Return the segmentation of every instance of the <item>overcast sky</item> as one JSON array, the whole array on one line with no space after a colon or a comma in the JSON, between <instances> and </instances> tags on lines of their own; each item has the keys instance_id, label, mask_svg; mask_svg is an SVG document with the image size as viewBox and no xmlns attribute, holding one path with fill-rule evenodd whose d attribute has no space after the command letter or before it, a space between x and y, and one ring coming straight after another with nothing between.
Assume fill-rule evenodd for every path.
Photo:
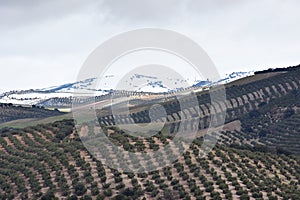
<instances>
[{"instance_id":1,"label":"overcast sky","mask_svg":"<svg viewBox=\"0 0 300 200\"><path fill-rule=\"evenodd\" d=\"M63 1L59 0L43 1L33 0L19 1L15 0L9 1L0 0L0 65L1 69L0 90L39 88L46 87L75 81L80 67L91 52L104 41L117 34L134 29L149 27L170 29L186 35L198 43L209 55L222 75L234 71L244 71L264 69L270 67L275 67L295 65L300 64L300 44L299 40L300 30L300 1L296 0L214 0L205 1L197 0L110 0L95 1L91 0L81 1L77 0Z\"/></svg>"}]
</instances>

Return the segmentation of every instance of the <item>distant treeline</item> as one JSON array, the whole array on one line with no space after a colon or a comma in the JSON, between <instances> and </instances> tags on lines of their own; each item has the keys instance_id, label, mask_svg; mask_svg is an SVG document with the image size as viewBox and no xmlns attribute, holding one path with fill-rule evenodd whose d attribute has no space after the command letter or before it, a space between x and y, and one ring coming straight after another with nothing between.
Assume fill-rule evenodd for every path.
<instances>
[{"instance_id":1,"label":"distant treeline","mask_svg":"<svg viewBox=\"0 0 300 200\"><path fill-rule=\"evenodd\" d=\"M260 74L274 72L284 72L298 70L300 69L300 64L296 66L292 66L284 68L270 68L266 70L258 71L254 72L254 74Z\"/></svg>"}]
</instances>

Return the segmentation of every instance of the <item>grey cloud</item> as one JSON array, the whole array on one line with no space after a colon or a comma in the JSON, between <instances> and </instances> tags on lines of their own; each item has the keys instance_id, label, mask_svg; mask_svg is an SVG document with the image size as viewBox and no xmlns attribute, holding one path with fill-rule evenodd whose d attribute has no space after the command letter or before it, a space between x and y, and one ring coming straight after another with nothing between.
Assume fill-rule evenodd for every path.
<instances>
[{"instance_id":1,"label":"grey cloud","mask_svg":"<svg viewBox=\"0 0 300 200\"><path fill-rule=\"evenodd\" d=\"M53 85L63 82L70 81L86 57L95 47L112 36L124 31L146 27L156 27L170 29L186 35L201 45L224 73L260 66L281 66L298 64L299 60L298 53L300 49L299 40L300 28L299 24L300 18L300 1L296 0L187 0L78 0L6 0L0 0L0 67L12 69L6 71L6 76L1 80L3 85L14 84L15 80L20 80L20 88L31 81L27 79L37 67L42 68L40 85L49 86L49 82L42 82L51 76L58 79L51 81ZM15 71L25 68L30 74L26 77L21 74L13 79L16 75ZM63 76L58 78L57 71ZM24 79L26 84L21 84ZM66 79L68 74L71 78Z\"/></svg>"},{"instance_id":2,"label":"grey cloud","mask_svg":"<svg viewBox=\"0 0 300 200\"><path fill-rule=\"evenodd\" d=\"M201 14L209 12L216 12L230 6L236 6L245 1L243 0L220 0L216 1L196 0L121 0L123 1L115 0L103 0L101 5L101 9L106 9L109 14L108 16L110 19L127 20L131 22L146 22L157 21L159 20L166 23L170 21L174 21L178 20L178 17L182 17L195 14L201 15Z\"/></svg>"},{"instance_id":3,"label":"grey cloud","mask_svg":"<svg viewBox=\"0 0 300 200\"><path fill-rule=\"evenodd\" d=\"M144 22L155 21L159 20L164 22L171 20L183 11L185 1L171 0L121 0L123 1L115 0L103 0L101 5L101 9L105 9L108 13L108 18L112 20L128 20L132 22L138 22L142 21Z\"/></svg>"},{"instance_id":4,"label":"grey cloud","mask_svg":"<svg viewBox=\"0 0 300 200\"><path fill-rule=\"evenodd\" d=\"M36 0L16 1L17 0L8 1L2 0L4 1L0 1L0 30L9 30L40 23L46 20L57 20L68 15L74 14L83 10L89 7L97 4L97 1L91 0L85 1L75 0L63 1L59 0L43 1Z\"/></svg>"}]
</instances>

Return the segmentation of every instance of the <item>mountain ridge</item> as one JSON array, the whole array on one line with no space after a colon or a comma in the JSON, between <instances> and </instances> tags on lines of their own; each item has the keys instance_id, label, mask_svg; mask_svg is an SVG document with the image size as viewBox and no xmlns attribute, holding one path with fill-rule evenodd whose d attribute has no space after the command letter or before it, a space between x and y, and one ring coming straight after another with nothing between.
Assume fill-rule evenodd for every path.
<instances>
[{"instance_id":1,"label":"mountain ridge","mask_svg":"<svg viewBox=\"0 0 300 200\"><path fill-rule=\"evenodd\" d=\"M11 103L19 105L34 105L53 98L71 98L75 90L91 93L91 92L98 96L106 95L114 91L111 89L95 89L89 88L98 78L91 78L86 80L63 84L61 85L48 87L40 89L18 90L11 91L0 94L0 103ZM150 77L145 75L139 74L135 74L135 76L130 78L133 80L134 78L141 79L141 78L148 79L154 79L153 81L145 80L146 84L142 86L132 86L137 88L136 91L141 92L166 93L184 89L185 88L179 88L171 89L164 85L163 81L159 80L155 77ZM205 81L201 80L195 80L191 87L200 87L209 86L217 84L225 84L254 74L253 70L248 72L234 72L230 74L226 74L226 76L222 78L218 81L214 83L209 81L210 80Z\"/></svg>"}]
</instances>

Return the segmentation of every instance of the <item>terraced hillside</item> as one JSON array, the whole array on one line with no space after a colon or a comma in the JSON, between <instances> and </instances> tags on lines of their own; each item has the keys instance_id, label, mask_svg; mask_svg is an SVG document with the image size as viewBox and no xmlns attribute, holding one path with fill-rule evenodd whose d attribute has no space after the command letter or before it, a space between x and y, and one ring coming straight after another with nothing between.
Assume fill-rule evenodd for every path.
<instances>
[{"instance_id":1,"label":"terraced hillside","mask_svg":"<svg viewBox=\"0 0 300 200\"><path fill-rule=\"evenodd\" d=\"M300 131L299 127L300 119L300 98L299 94L293 91L285 96L272 101L268 104L261 104L259 109L252 111L240 118L242 126L240 131L231 131L223 132L222 136L226 144L232 144L256 146L263 145L270 150L280 153L300 155L300 145L299 141L300 137Z\"/></svg>"},{"instance_id":2,"label":"terraced hillside","mask_svg":"<svg viewBox=\"0 0 300 200\"><path fill-rule=\"evenodd\" d=\"M223 113L226 109L226 113L225 124L237 120L242 121L242 131L237 133L235 131L231 132L222 132L228 135L225 139L232 138L236 141L245 140L246 144L255 143L267 145L271 148L289 153L294 153L300 156L300 148L298 140L299 136L299 132L296 124L299 117L300 105L300 66L277 72L263 72L266 78L257 80L248 76L247 80L239 80L234 83L230 83L226 88L226 102L219 101L211 104L210 93L197 93L197 96L200 110L198 112L195 107L191 107L181 110L179 102L175 100L171 100L163 104L167 114L167 122L171 128L171 132L176 132L181 124L199 118L198 129L207 129L213 117L217 121L222 121ZM138 112L134 112L129 115L101 116L99 113L99 122L104 125L109 125L133 123L150 123L149 110L147 109ZM156 121L163 121L163 118L158 116ZM259 76L263 74L258 73Z\"/></svg>"},{"instance_id":3,"label":"terraced hillside","mask_svg":"<svg viewBox=\"0 0 300 200\"><path fill-rule=\"evenodd\" d=\"M110 168L92 157L83 146L74 129L72 121L68 120L59 122L11 131L2 132L0 140L0 199L52 199L56 198L63 199L76 199L75 196L84 199L220 199L298 199L300 195L300 159L292 155L288 156L244 149L243 150L229 147L222 144L217 145L206 157L200 158L199 153L202 142L201 138L196 139L187 151L173 164L160 170L147 173L136 174L132 173L124 173ZM148 149L155 149L168 142L172 139L160 134L153 137L141 140L126 135L121 131L113 127L107 127L108 136L114 143L118 144L131 151L144 151ZM162 161L153 159L152 164ZM118 155L108 154L113 158ZM171 154L175 149L170 149ZM162 160L168 160L167 156Z\"/></svg>"},{"instance_id":4,"label":"terraced hillside","mask_svg":"<svg viewBox=\"0 0 300 200\"><path fill-rule=\"evenodd\" d=\"M210 94L208 92L204 92L197 93L197 96L200 109L200 113L196 113L202 119L208 118L203 125L199 124L199 128L207 128L210 122L209 119L212 112L223 112L226 108L226 121L229 122L234 120L253 110L259 109L260 105L269 103L273 100L282 97L291 93L291 92L298 93L300 85L300 67L295 67L293 71L279 72L271 72L270 76L266 76L267 78L256 81L250 81L243 83L241 80L239 84L230 83L226 88L226 102L216 102L215 104L211 104ZM128 123L139 122L141 123L150 121L148 109L133 113L131 113L130 117L125 115L115 116L103 116L99 115L100 122L105 125L114 125L116 120ZM164 107L168 115L168 122L174 122L185 119L186 115L183 113L194 113L195 109L194 107L186 108L186 110L181 110L179 102L175 100L165 102ZM255 80L255 77L252 78Z\"/></svg>"}]
</instances>

